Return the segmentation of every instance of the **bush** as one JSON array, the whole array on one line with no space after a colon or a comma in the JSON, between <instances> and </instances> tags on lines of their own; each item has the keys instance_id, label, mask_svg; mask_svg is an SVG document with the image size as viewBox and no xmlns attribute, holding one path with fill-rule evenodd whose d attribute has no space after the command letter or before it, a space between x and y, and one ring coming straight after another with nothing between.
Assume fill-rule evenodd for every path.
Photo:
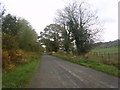
<instances>
[{"instance_id":1,"label":"bush","mask_svg":"<svg viewBox=\"0 0 120 90\"><path fill-rule=\"evenodd\" d=\"M10 60L11 56L10 58L9 54L7 50L2 50L2 65L3 69L6 67L11 63Z\"/></svg>"},{"instance_id":2,"label":"bush","mask_svg":"<svg viewBox=\"0 0 120 90\"><path fill-rule=\"evenodd\" d=\"M10 51L6 50L3 50L2 53L2 66L4 70L8 71L12 71L15 67L15 65L21 64L25 64L28 63L28 58L30 58L26 56L25 51L19 49L15 50L16 49L12 50L8 50ZM26 51L26 53L27 53L27 52Z\"/></svg>"},{"instance_id":3,"label":"bush","mask_svg":"<svg viewBox=\"0 0 120 90\"><path fill-rule=\"evenodd\" d=\"M12 65L11 58L13 58L9 55L9 51L5 50L2 50L2 67L4 70L9 72L10 71L14 70L15 69L15 65L13 63Z\"/></svg>"},{"instance_id":4,"label":"bush","mask_svg":"<svg viewBox=\"0 0 120 90\"><path fill-rule=\"evenodd\" d=\"M19 44L18 44L17 40L17 36L12 36L4 33L2 36L2 48L8 50L14 49L18 49Z\"/></svg>"},{"instance_id":5,"label":"bush","mask_svg":"<svg viewBox=\"0 0 120 90\"><path fill-rule=\"evenodd\" d=\"M28 59L24 59L24 58L20 60L19 64L27 64L29 62Z\"/></svg>"},{"instance_id":6,"label":"bush","mask_svg":"<svg viewBox=\"0 0 120 90\"><path fill-rule=\"evenodd\" d=\"M26 54L28 53L20 49L16 49L18 50L11 50L9 54L10 54L11 58L11 62L15 64L24 64L28 63L28 58L29 58Z\"/></svg>"},{"instance_id":7,"label":"bush","mask_svg":"<svg viewBox=\"0 0 120 90\"><path fill-rule=\"evenodd\" d=\"M5 71L8 71L9 72L15 69L15 65L13 64L9 64L5 67Z\"/></svg>"}]
</instances>

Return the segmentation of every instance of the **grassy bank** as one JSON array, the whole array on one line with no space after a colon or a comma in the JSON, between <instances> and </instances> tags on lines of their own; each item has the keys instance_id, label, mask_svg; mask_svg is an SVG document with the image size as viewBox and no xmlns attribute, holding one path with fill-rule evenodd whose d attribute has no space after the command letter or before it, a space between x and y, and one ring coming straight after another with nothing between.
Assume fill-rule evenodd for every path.
<instances>
[{"instance_id":1,"label":"grassy bank","mask_svg":"<svg viewBox=\"0 0 120 90\"><path fill-rule=\"evenodd\" d=\"M55 54L51 55L59 58L60 58L64 60L78 64L92 68L96 70L104 72L111 75L118 76L120 77L120 70L119 70L114 66L106 65L99 62L93 61L88 59L77 57L74 58L60 55Z\"/></svg>"},{"instance_id":2,"label":"grassy bank","mask_svg":"<svg viewBox=\"0 0 120 90\"><path fill-rule=\"evenodd\" d=\"M120 47L119 47L115 46L117 47L103 48L96 48L91 50L88 54L89 56L88 57L93 60L96 61L98 61L104 64L113 65L117 67L120 65L119 62L118 64L119 58L118 57L120 53L119 54L118 49L120 49Z\"/></svg>"},{"instance_id":3,"label":"grassy bank","mask_svg":"<svg viewBox=\"0 0 120 90\"><path fill-rule=\"evenodd\" d=\"M8 73L3 73L2 78L3 82L2 80L2 88L26 88L33 75L36 70L37 67L40 60L40 56L37 57L32 60L27 64L17 66L16 69Z\"/></svg>"}]
</instances>

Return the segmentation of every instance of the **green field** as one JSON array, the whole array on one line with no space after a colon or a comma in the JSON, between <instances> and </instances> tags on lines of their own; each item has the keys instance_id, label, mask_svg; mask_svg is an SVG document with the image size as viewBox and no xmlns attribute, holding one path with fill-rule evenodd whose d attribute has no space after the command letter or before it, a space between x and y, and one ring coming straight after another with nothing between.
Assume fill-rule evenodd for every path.
<instances>
[{"instance_id":1,"label":"green field","mask_svg":"<svg viewBox=\"0 0 120 90\"><path fill-rule=\"evenodd\" d=\"M95 52L103 53L107 52L112 53L118 53L118 49L120 49L120 47L112 47L110 48L100 48L92 49L90 52L90 53Z\"/></svg>"},{"instance_id":2,"label":"green field","mask_svg":"<svg viewBox=\"0 0 120 90\"><path fill-rule=\"evenodd\" d=\"M111 65L118 66L119 64L118 63L119 59L118 56L119 54L118 49L120 49L120 47L112 47L110 48L99 48L93 49L87 54L89 54L89 58L96 61L102 62L102 63Z\"/></svg>"}]
</instances>

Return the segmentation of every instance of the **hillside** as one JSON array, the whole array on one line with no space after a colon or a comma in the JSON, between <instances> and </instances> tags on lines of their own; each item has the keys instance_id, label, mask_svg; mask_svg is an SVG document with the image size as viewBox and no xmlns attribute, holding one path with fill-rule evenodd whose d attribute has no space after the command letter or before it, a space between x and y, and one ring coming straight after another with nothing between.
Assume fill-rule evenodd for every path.
<instances>
[{"instance_id":1,"label":"hillside","mask_svg":"<svg viewBox=\"0 0 120 90\"><path fill-rule=\"evenodd\" d=\"M96 48L108 48L118 46L120 46L120 40L119 39L117 40L107 42L103 42L95 43L94 46Z\"/></svg>"}]
</instances>

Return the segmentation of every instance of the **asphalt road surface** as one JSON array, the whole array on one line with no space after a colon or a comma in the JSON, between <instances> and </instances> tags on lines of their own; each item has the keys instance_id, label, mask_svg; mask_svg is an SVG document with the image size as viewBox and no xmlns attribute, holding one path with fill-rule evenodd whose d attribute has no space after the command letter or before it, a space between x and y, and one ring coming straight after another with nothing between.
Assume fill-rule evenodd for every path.
<instances>
[{"instance_id":1,"label":"asphalt road surface","mask_svg":"<svg viewBox=\"0 0 120 90\"><path fill-rule=\"evenodd\" d=\"M108 75L104 73L94 70L90 68L86 68L86 67L69 62L62 60L58 58L47 55L45 55L42 57L42 61L40 63L37 71L33 77L31 82L29 86L29 88L118 88L118 78L110 75Z\"/></svg>"}]
</instances>

